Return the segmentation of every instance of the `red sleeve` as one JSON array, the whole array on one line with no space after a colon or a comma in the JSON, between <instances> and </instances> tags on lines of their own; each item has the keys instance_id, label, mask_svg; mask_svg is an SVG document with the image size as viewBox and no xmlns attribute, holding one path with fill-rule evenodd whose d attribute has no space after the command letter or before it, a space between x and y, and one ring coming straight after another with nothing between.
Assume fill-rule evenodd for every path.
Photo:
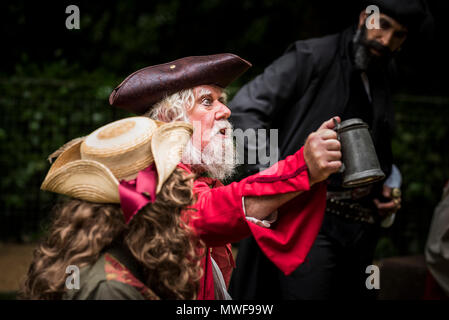
<instances>
[{"instance_id":1,"label":"red sleeve","mask_svg":"<svg viewBox=\"0 0 449 320\"><path fill-rule=\"evenodd\" d=\"M229 185L211 189L205 182L195 181L194 190L198 198L196 205L198 219L192 220L192 225L198 234L208 246L221 246L227 243L239 241L252 233L262 250L272 262L276 264L284 273L289 274L303 262L320 228L324 214L326 195L326 188L323 182L310 189L307 168L303 155L303 147L299 151L283 160L266 170ZM269 229L258 226L246 220L242 206L242 197L280 194L296 191L307 191L284 205L278 209L279 217L275 226Z\"/></svg>"},{"instance_id":2,"label":"red sleeve","mask_svg":"<svg viewBox=\"0 0 449 320\"><path fill-rule=\"evenodd\" d=\"M299 265L303 263L320 229L323 220L326 203L326 183L321 183L313 187L309 192L302 194L288 202L278 209L279 216L278 222L271 228L264 228L248 221L251 231L259 246L264 253L284 274L288 275L294 271Z\"/></svg>"}]
</instances>

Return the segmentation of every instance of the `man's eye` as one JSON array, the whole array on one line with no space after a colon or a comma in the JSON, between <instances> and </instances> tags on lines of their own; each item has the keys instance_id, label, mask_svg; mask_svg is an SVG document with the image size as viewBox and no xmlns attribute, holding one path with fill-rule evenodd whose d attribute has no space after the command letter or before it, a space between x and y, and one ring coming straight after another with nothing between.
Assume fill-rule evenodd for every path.
<instances>
[{"instance_id":1,"label":"man's eye","mask_svg":"<svg viewBox=\"0 0 449 320\"><path fill-rule=\"evenodd\" d=\"M204 98L202 101L202 104L207 105L211 105L212 101L212 100L208 98Z\"/></svg>"},{"instance_id":2,"label":"man's eye","mask_svg":"<svg viewBox=\"0 0 449 320\"><path fill-rule=\"evenodd\" d=\"M391 26L391 24L386 21L381 21L380 24L380 28L384 30L388 30Z\"/></svg>"}]
</instances>

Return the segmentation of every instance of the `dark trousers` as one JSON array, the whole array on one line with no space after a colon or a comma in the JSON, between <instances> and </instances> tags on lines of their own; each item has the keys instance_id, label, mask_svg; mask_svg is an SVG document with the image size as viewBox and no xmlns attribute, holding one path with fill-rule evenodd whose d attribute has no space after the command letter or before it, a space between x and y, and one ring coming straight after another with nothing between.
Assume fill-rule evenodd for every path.
<instances>
[{"instance_id":1,"label":"dark trousers","mask_svg":"<svg viewBox=\"0 0 449 320\"><path fill-rule=\"evenodd\" d=\"M367 274L366 269L372 262L379 234L379 226L349 221L331 214L326 214L322 228L304 263L300 266L289 276L285 276L278 271L282 299L368 299L376 297L376 289L367 289L366 280L371 273Z\"/></svg>"},{"instance_id":2,"label":"dark trousers","mask_svg":"<svg viewBox=\"0 0 449 320\"><path fill-rule=\"evenodd\" d=\"M253 238L245 240L241 245L237 261L237 267L232 278L230 290L231 296L235 299L293 299L297 300L352 299L375 299L378 290L374 289L368 290L365 283L370 274L365 273L367 266L371 265L380 230L379 226L347 220L338 216L326 213L321 230L304 263L297 268L291 275L286 276L275 267L263 254L257 246Z\"/></svg>"}]
</instances>

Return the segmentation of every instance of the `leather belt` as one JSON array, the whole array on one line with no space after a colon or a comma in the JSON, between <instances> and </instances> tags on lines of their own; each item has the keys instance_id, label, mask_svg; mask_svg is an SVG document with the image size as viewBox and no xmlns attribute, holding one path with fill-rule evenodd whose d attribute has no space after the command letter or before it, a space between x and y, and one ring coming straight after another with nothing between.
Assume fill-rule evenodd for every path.
<instances>
[{"instance_id":1,"label":"leather belt","mask_svg":"<svg viewBox=\"0 0 449 320\"><path fill-rule=\"evenodd\" d=\"M351 198L344 198L344 194L340 194L340 197L334 197L328 194L328 197L326 207L326 213L334 214L343 218L357 222L362 222L372 224L374 224L378 222L376 210L364 207L359 203Z\"/></svg>"}]
</instances>

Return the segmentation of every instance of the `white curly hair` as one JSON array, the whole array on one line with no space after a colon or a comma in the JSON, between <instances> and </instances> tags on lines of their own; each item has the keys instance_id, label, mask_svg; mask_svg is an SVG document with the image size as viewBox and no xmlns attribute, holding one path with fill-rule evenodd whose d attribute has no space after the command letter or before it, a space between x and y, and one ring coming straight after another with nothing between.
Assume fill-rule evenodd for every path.
<instances>
[{"instance_id":1,"label":"white curly hair","mask_svg":"<svg viewBox=\"0 0 449 320\"><path fill-rule=\"evenodd\" d=\"M175 93L171 95L166 97L156 104L148 111L143 115L150 118L161 121L167 122L178 121L182 121L189 122L187 114L187 111L193 108L195 100L193 89L187 89Z\"/></svg>"}]
</instances>

